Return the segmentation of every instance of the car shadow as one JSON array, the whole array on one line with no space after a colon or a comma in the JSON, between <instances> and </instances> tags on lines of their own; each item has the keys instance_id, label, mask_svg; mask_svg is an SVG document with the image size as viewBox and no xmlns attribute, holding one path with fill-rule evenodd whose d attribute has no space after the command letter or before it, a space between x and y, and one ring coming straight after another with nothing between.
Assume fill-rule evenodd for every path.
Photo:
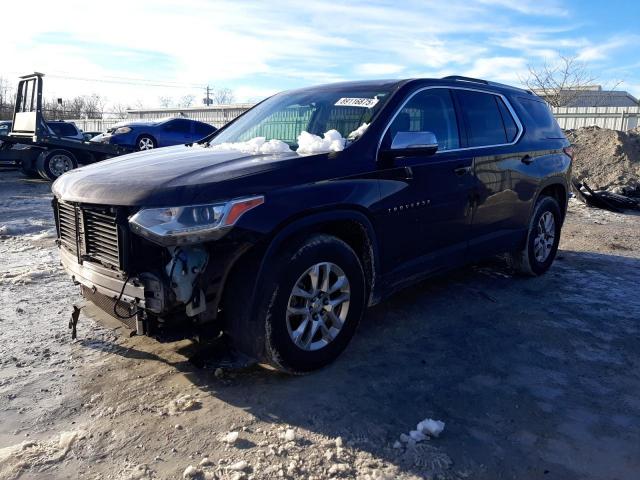
<instances>
[{"instance_id":1,"label":"car shadow","mask_svg":"<svg viewBox=\"0 0 640 480\"><path fill-rule=\"evenodd\" d=\"M408 288L367 312L351 344L335 363L311 375L296 377L257 367L234 371L220 380L211 369L194 367L188 360L173 363L155 354L111 344L108 351L123 357L164 362L178 369L201 391L248 412L264 422L285 423L330 437L342 436L350 444L420 477L436 473L427 457L443 451L454 463L442 472L445 478L594 478L632 478L640 467L637 447L640 443L640 402L632 401L640 389L638 344L640 305L636 282L640 259L606 254L560 251L554 267L543 277L527 278L515 276L499 258L455 271ZM412 455L390 447L401 433L407 433L426 417L446 422L443 435ZM87 342L88 348L102 348Z\"/></svg>"}]
</instances>

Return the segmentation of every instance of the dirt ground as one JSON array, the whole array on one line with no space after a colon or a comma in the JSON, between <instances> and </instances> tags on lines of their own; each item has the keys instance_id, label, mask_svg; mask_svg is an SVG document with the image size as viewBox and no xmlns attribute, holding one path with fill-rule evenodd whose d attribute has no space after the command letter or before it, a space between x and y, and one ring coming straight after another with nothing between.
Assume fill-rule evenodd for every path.
<instances>
[{"instance_id":1,"label":"dirt ground","mask_svg":"<svg viewBox=\"0 0 640 480\"><path fill-rule=\"evenodd\" d=\"M640 216L595 211L572 201L556 263L546 275L532 280L513 276L500 259L465 268L415 286L368 311L351 345L335 364L307 377L290 377L257 367L239 371L214 371L188 362L196 347L189 341L161 344L144 337L128 337L125 330L105 321L95 311L83 310L78 327L78 340L72 341L67 326L72 303L80 299L78 291L58 265L48 183L23 179L17 172L0 172L0 479L65 478L110 479L177 478L317 478L401 479L418 478L463 479L637 479L640 471L640 286ZM441 437L394 449L394 443L424 418L442 419L446 425ZM236 442L224 442L230 431L239 433Z\"/></svg>"}]
</instances>

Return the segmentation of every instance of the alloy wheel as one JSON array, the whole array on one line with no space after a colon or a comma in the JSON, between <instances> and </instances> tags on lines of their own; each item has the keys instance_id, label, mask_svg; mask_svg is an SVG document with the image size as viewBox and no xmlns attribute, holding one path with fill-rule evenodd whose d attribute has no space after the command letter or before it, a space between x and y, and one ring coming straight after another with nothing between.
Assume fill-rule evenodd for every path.
<instances>
[{"instance_id":1,"label":"alloy wheel","mask_svg":"<svg viewBox=\"0 0 640 480\"><path fill-rule=\"evenodd\" d=\"M139 140L138 145L139 150L149 150L154 148L153 140L152 139L147 137L144 137Z\"/></svg>"},{"instance_id":2,"label":"alloy wheel","mask_svg":"<svg viewBox=\"0 0 640 480\"><path fill-rule=\"evenodd\" d=\"M552 250L555 239L555 220L553 214L549 211L545 211L538 221L537 230L533 245L535 258L538 262L542 263L547 260Z\"/></svg>"},{"instance_id":3,"label":"alloy wheel","mask_svg":"<svg viewBox=\"0 0 640 480\"><path fill-rule=\"evenodd\" d=\"M343 328L348 314L351 291L349 280L342 269L334 263L322 262L314 265L305 271L296 281L289 298L286 315L286 320L289 336L296 346L305 351L314 351L325 347L335 339Z\"/></svg>"}]
</instances>

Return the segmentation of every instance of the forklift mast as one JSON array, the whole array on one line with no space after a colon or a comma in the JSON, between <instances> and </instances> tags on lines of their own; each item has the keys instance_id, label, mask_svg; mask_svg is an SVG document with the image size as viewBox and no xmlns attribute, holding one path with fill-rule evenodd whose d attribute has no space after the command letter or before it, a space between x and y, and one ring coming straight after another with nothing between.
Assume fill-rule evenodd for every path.
<instances>
[{"instance_id":1,"label":"forklift mast","mask_svg":"<svg viewBox=\"0 0 640 480\"><path fill-rule=\"evenodd\" d=\"M21 77L18 86L14 111L12 129L9 133L9 137L27 138L36 143L45 133L44 122L42 111L43 74L36 72L35 73Z\"/></svg>"}]
</instances>

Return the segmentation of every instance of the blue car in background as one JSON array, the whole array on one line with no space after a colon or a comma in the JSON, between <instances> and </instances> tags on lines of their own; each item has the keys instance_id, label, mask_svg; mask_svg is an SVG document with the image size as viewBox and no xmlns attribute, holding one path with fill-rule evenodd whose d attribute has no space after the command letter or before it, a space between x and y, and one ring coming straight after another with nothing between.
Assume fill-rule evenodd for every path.
<instances>
[{"instance_id":1,"label":"blue car in background","mask_svg":"<svg viewBox=\"0 0 640 480\"><path fill-rule=\"evenodd\" d=\"M184 118L170 118L161 120L145 121L131 121L121 122L108 129L106 133L99 135L91 140L91 142L114 144L133 147L137 150L149 150L155 148L195 142L216 131L215 127L205 123Z\"/></svg>"}]
</instances>

